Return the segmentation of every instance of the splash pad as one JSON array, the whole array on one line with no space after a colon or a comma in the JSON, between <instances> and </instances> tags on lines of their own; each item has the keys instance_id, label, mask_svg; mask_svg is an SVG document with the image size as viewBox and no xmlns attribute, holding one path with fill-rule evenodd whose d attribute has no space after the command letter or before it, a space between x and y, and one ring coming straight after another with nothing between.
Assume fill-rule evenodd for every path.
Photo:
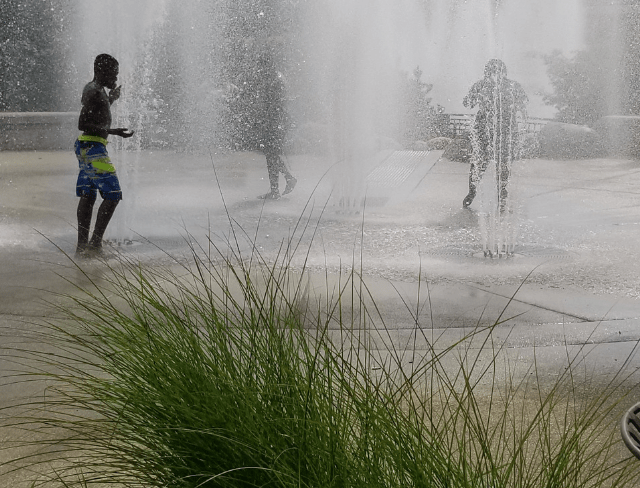
<instances>
[{"instance_id":1,"label":"splash pad","mask_svg":"<svg viewBox=\"0 0 640 488\"><path fill-rule=\"evenodd\" d=\"M536 7L515 2L426 0L383 0L373 3L362 0L326 0L318 2L218 2L211 4L193 0L140 1L134 5L124 0L114 0L100 20L101 28L94 27L91 13L104 8L99 1L80 1L74 14L78 19L76 59L68 60L76 72L89 69L93 55L110 51L121 63L124 93L114 109L115 123L135 129L140 137L114 143L112 148L126 196L106 236L117 242L130 242L134 237L131 231L138 219L136 188L139 181L140 149L215 152L230 147L229 120L225 110L225 96L240 85L238 75L252 70L252 55L267 50L276 56L287 87L290 113L296 121L291 137L299 139L306 128L305 150L322 154L333 166L326 176L333 187L330 209L342 214L359 213L368 194L368 179L375 171L382 150L404 150L397 132L400 116L398 73L410 73L419 66L425 82L433 85L433 105L442 105L448 112L458 111L463 95L480 73L485 60L497 56L504 58L516 79L529 83L528 92L546 76L541 61L529 57L531 50L576 49L581 45L583 14L581 1L572 0L560 6L553 0L546 0ZM501 257L514 255L519 225L516 211L499 216L483 198L478 223L484 255ZM561 36L554 34L530 39L523 35L525 25L533 22L545 31L558 32L557 25L568 25ZM84 84L89 73L77 77Z\"/></svg>"}]
</instances>

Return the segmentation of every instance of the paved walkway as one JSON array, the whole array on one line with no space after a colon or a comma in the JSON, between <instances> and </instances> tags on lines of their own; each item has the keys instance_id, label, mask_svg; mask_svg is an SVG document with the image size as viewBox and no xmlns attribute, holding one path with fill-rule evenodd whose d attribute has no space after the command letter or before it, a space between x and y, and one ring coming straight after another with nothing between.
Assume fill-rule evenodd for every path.
<instances>
[{"instance_id":1,"label":"paved walkway","mask_svg":"<svg viewBox=\"0 0 640 488\"><path fill-rule=\"evenodd\" d=\"M299 182L294 192L280 200L264 202L255 198L269 189L264 158L254 153L202 156L155 151L115 156L125 196L106 235L121 254L148 263L169 263L165 251L179 257L189 253L189 244L208 247L208 240L224 248L226 239L234 240L229 223L234 222L238 248L248 256L254 249L270 260L289 243L300 246L291 261L292 272L308 267L310 294L331 293L351 267L361 272L384 318L384 330L370 332L371 343L383 356L391 348L407 351L402 360L409 368L415 356L446 347L478 327L500 322L493 332L493 342L510 361L509 371L527 373L535 360L541 376L555 377L571 356L579 358L587 374L604 381L626 364L630 385L637 383L640 358L633 352L640 335L640 162L611 159L571 161L530 160L514 168L516 256L506 259L477 258L481 245L476 204L469 211L460 208L467 186L468 165L441 159L441 153L383 153L356 170L315 157L290 157L289 163ZM5 346L14 341L28 341L32 325L55 314L47 301L56 301L55 292L69 293L86 278L69 261L75 247L75 158L71 152L0 152L0 333ZM0 407L26 392L23 387L3 387ZM98 261L82 264L97 279L105 266ZM354 192L351 179L368 181L367 193ZM478 352L485 336L467 342L467 347ZM4 374L11 366L0 357L0 369Z\"/></svg>"},{"instance_id":2,"label":"paved walkway","mask_svg":"<svg viewBox=\"0 0 640 488\"><path fill-rule=\"evenodd\" d=\"M552 347L593 342L604 345L601 360L607 368L615 368L640 337L640 162L610 159L567 161L530 160L514 167L517 233L516 256L506 259L477 258L481 246L476 209L462 210L461 201L466 192L468 165L441 159L441 152L385 152L357 171L310 156L289 157L289 163L299 182L294 192L279 200L265 202L255 197L269 189L264 158L254 153L200 156L165 152L143 152L139 155L123 154L116 157L125 197L106 235L122 253L144 261L162 262L163 250L177 255L188 251L186 237L205 245L208 238L219 245L229 238L230 219L249 236L237 245L250 253L250 241L269 258L288 241L301 244L291 267L301 266L337 277L340 269L354 267L364 273L390 328L412 331L415 323L407 309L420 308L419 327L459 334L473 326L493 323L499 316L512 318L499 326L510 334L504 343L513 348ZM72 152L0 152L0 182L3 188L0 212L0 321L11 330L20 329L22 321L51 313L44 301L48 292L65 288L57 274L76 280L67 254L73 255L75 243L75 164ZM350 189L349 178L366 178L369 191L345 204L340 188ZM312 286L319 294L327 283Z\"/></svg>"}]
</instances>

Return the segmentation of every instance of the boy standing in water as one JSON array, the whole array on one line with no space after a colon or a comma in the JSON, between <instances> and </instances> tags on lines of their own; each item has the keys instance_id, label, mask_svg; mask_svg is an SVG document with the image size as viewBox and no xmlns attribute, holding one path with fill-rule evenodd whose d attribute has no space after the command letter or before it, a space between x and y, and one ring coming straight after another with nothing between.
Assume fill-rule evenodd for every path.
<instances>
[{"instance_id":1,"label":"boy standing in water","mask_svg":"<svg viewBox=\"0 0 640 488\"><path fill-rule=\"evenodd\" d=\"M508 192L507 186L510 175L510 164L519 157L520 145L518 122L518 112L524 121L526 117L525 106L528 99L520 84L507 78L506 64L498 59L491 59L485 66L483 79L474 84L463 101L464 106L470 108L478 107L471 135L473 154L469 178L469 192L463 201L463 208L469 207L476 196L476 188L490 161L495 161L500 211L505 211Z\"/></svg>"},{"instance_id":2,"label":"boy standing in water","mask_svg":"<svg viewBox=\"0 0 640 488\"><path fill-rule=\"evenodd\" d=\"M120 96L121 87L116 84L119 71L119 64L115 58L107 54L99 54L94 61L94 79L84 87L82 95L82 109L79 117L78 128L82 133L75 142L75 151L79 164L79 172L76 188L76 194L80 199L77 210L78 230L78 239L76 253L76 257L92 257L101 255L103 235L118 203L123 197L114 166L112 165L106 148L108 134L126 138L132 137L133 131L123 128L110 129L112 121L110 107ZM95 227L90 241L89 237L92 215L98 190L103 200L98 210Z\"/></svg>"}]
</instances>

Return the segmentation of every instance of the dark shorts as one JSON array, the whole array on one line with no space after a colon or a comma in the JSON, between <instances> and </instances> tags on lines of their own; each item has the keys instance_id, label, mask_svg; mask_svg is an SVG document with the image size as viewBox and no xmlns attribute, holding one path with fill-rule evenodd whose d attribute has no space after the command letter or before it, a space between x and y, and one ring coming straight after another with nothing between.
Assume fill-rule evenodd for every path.
<instances>
[{"instance_id":1,"label":"dark shorts","mask_svg":"<svg viewBox=\"0 0 640 488\"><path fill-rule=\"evenodd\" d=\"M518 128L507 123L503 123L491 124L482 119L476 121L473 127L472 134L472 143L474 150L474 155L477 160L484 162L485 166L488 161L495 160L500 164L504 162L509 163L515 160L519 159L519 152L520 146Z\"/></svg>"},{"instance_id":2,"label":"dark shorts","mask_svg":"<svg viewBox=\"0 0 640 488\"><path fill-rule=\"evenodd\" d=\"M80 136L75 145L75 151L79 164L79 173L76 186L76 195L79 197L86 197L93 201L96 200L98 190L103 199L118 201L122 199L122 193L117 175L110 161L104 140L99 141L95 138L84 136Z\"/></svg>"}]
</instances>

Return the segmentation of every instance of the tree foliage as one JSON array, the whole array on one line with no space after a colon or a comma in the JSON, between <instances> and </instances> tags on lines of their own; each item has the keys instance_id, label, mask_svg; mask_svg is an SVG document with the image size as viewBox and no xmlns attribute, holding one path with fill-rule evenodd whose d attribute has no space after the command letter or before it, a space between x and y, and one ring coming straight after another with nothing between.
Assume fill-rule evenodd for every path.
<instances>
[{"instance_id":1,"label":"tree foliage","mask_svg":"<svg viewBox=\"0 0 640 488\"><path fill-rule=\"evenodd\" d=\"M0 26L0 111L55 111L63 109L65 104L62 87L65 67L63 60L65 52L65 28L67 20L63 15L59 0L44 0L36 2L28 2L17 0L3 0L1 9L2 19Z\"/></svg>"},{"instance_id":2,"label":"tree foliage","mask_svg":"<svg viewBox=\"0 0 640 488\"><path fill-rule=\"evenodd\" d=\"M283 79L286 90L285 104L292 126L331 124L332 92L339 83L354 84L348 73L335 72L323 57L331 30L322 29L308 22L311 17L315 23L335 22L326 3L290 2L286 0L221 0L198 6L198 18L193 18L194 8L188 8L179 2L170 2L162 22L152 28L144 46L136 47L145 55L135 59L133 82L127 85L131 111L153 114L153 130L148 131L149 143L162 145L203 143L239 149L257 149L259 135L250 121L256 116L253 103L264 77L256 64L261 57L268 56ZM19 0L3 0L0 35L0 111L56 111L77 109L77 86L73 91L65 90L65 84L70 84L71 49L83 49L81 45L73 45L73 0L45 0L34 2ZM426 140L439 134L435 122L438 110L431 105L431 85L423 80L420 67L409 73L400 70L388 88L392 93L377 100L376 129L379 135L407 141ZM320 93L309 88L321 85L328 91ZM193 32L185 32L184 25L196 26Z\"/></svg>"},{"instance_id":3,"label":"tree foliage","mask_svg":"<svg viewBox=\"0 0 640 488\"><path fill-rule=\"evenodd\" d=\"M406 141L414 141L421 140L425 141L433 137L440 135L436 122L436 116L439 110L431 104L432 98L428 95L434 86L422 80L423 71L417 66L410 75L407 73L401 73L402 79L400 104L402 113L400 121L401 127L401 138Z\"/></svg>"},{"instance_id":4,"label":"tree foliage","mask_svg":"<svg viewBox=\"0 0 640 488\"><path fill-rule=\"evenodd\" d=\"M604 115L640 115L640 2L633 0L619 3L594 1L588 3L589 18L587 22L585 48L573 54L569 57L558 51L543 56L553 91L543 95L545 102L557 108L558 112L556 118L564 122L589 125Z\"/></svg>"},{"instance_id":5,"label":"tree foliage","mask_svg":"<svg viewBox=\"0 0 640 488\"><path fill-rule=\"evenodd\" d=\"M557 108L556 118L562 122L585 125L590 125L606 113L607 105L604 95L607 82L600 65L589 51L578 51L573 58L568 58L559 51L544 56L549 78L554 91L543 95L544 101Z\"/></svg>"},{"instance_id":6,"label":"tree foliage","mask_svg":"<svg viewBox=\"0 0 640 488\"><path fill-rule=\"evenodd\" d=\"M640 114L640 5L637 1L632 4L628 5L623 14L622 21L624 28L623 30L624 36L621 43L623 47L619 68L623 82L624 93L623 98L625 102L624 107L625 114Z\"/></svg>"}]
</instances>

